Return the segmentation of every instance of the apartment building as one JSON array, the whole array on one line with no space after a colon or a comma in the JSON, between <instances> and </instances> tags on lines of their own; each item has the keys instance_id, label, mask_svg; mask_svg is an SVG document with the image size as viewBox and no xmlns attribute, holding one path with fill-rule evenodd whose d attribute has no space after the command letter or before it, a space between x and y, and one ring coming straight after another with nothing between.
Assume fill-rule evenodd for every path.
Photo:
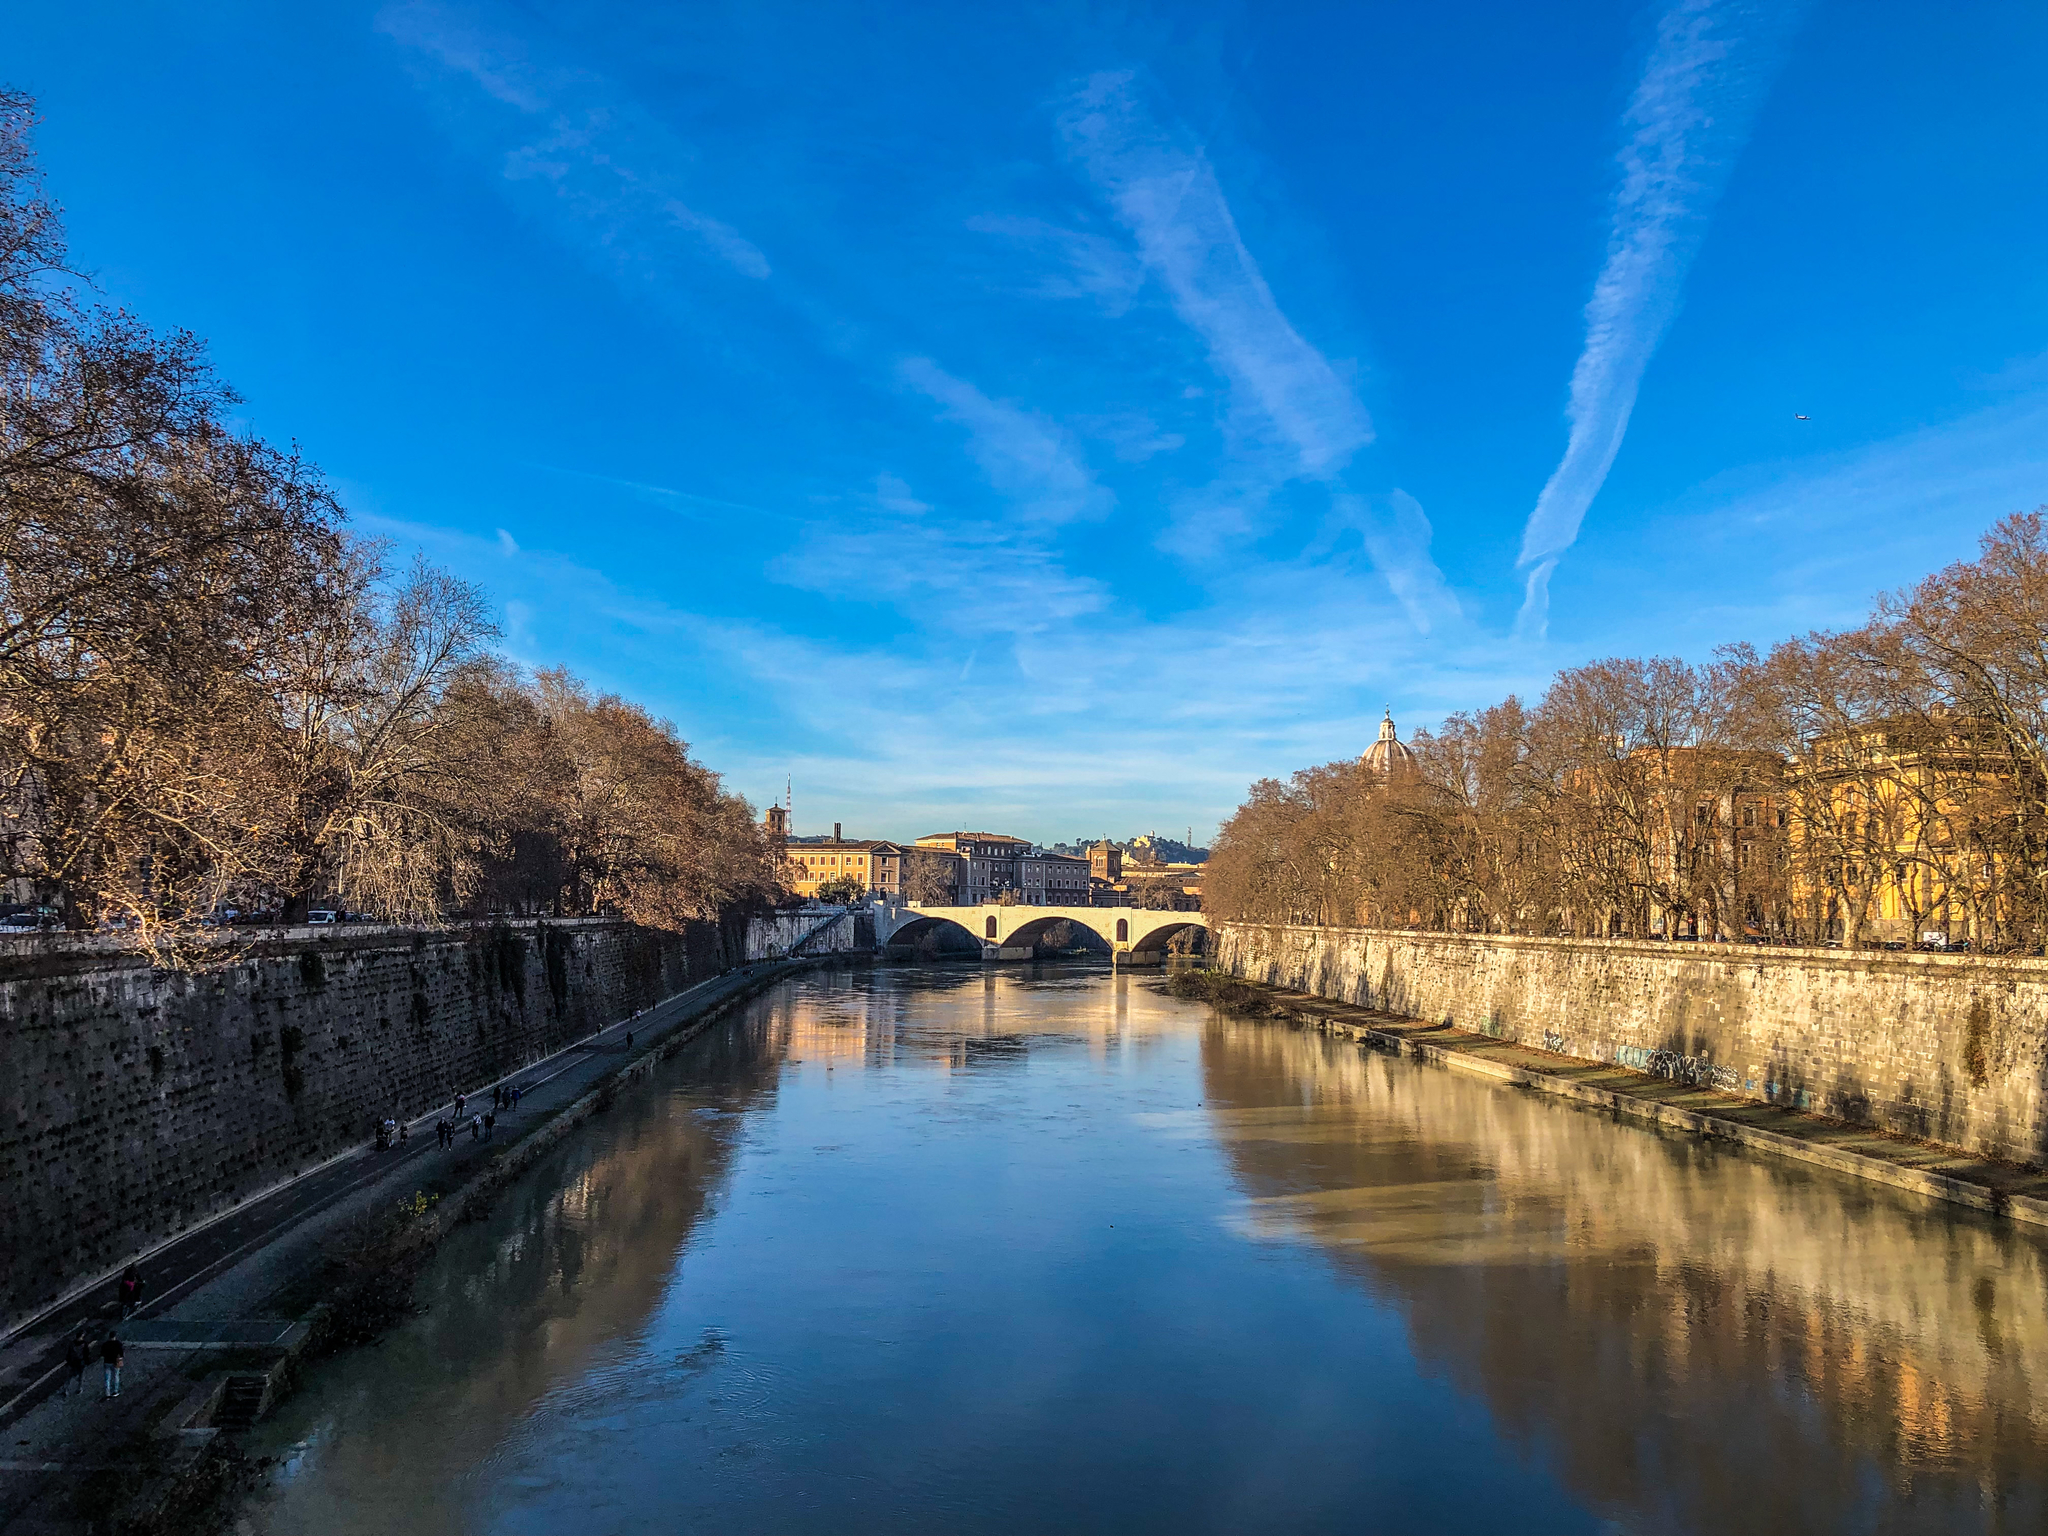
<instances>
[{"instance_id":1,"label":"apartment building","mask_svg":"<svg viewBox=\"0 0 2048 1536\"><path fill-rule=\"evenodd\" d=\"M1030 905L1066 906L1090 904L1090 861L1085 858L1048 852L1036 852L1019 860L1021 900Z\"/></svg>"},{"instance_id":2,"label":"apartment building","mask_svg":"<svg viewBox=\"0 0 2048 1536\"><path fill-rule=\"evenodd\" d=\"M1033 845L1026 840L988 832L958 831L925 835L916 840L915 848L943 850L957 857L955 901L965 906L999 898L1006 891L1022 892L1023 884L1022 862L1033 853Z\"/></svg>"}]
</instances>

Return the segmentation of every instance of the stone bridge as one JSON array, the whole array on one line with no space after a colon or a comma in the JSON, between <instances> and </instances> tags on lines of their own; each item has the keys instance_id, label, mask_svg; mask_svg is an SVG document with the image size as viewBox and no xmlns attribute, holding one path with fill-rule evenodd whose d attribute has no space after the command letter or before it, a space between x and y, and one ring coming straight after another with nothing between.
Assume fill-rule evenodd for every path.
<instances>
[{"instance_id":1,"label":"stone bridge","mask_svg":"<svg viewBox=\"0 0 2048 1536\"><path fill-rule=\"evenodd\" d=\"M1033 958L1037 941L1054 925L1063 921L1088 930L1103 940L1115 956L1126 956L1140 963L1159 961L1175 934L1208 927L1201 912L1163 911L1118 907L977 905L960 907L907 905L899 907L882 906L875 909L876 943L881 946L910 945L940 925L956 926L981 945L984 960Z\"/></svg>"}]
</instances>

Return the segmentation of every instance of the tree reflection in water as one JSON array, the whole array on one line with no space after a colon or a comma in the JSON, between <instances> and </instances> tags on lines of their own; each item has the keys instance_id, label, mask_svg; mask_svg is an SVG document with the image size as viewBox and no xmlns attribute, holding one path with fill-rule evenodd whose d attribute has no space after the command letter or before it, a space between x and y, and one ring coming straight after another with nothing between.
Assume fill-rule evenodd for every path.
<instances>
[{"instance_id":1,"label":"tree reflection in water","mask_svg":"<svg viewBox=\"0 0 2048 1536\"><path fill-rule=\"evenodd\" d=\"M1563 1104L1276 1025L1231 1021L1164 995L1150 979L1078 969L962 967L817 974L757 1001L632 1087L442 1249L422 1286L427 1312L378 1346L326 1364L252 1447L288 1453L284 1474L247 1513L259 1532L434 1536L447 1531L998 1532L1542 1532L2040 1531L2048 1433L2035 1401L2048 1359L2048 1282L2038 1241L1969 1213L1607 1120Z\"/></svg>"},{"instance_id":2,"label":"tree reflection in water","mask_svg":"<svg viewBox=\"0 0 2048 1536\"><path fill-rule=\"evenodd\" d=\"M1417 1356L1487 1403L1502 1428L1554 1462L1570 1485L1628 1529L1724 1532L1874 1529L2039 1531L2047 1528L2048 1268L2037 1236L1871 1185L1610 1121L1559 1102L1383 1056L1314 1032L1212 1017L1201 1052L1210 1120L1247 1195L1246 1230L1259 1237L1308 1240L1372 1291L1399 1299Z\"/></svg>"}]
</instances>

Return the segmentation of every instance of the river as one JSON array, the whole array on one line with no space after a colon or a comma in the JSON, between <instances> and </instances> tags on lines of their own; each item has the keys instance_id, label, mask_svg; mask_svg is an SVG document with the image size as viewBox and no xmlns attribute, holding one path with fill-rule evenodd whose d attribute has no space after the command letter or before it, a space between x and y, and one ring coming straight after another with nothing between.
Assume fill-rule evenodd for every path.
<instances>
[{"instance_id":1,"label":"river","mask_svg":"<svg viewBox=\"0 0 2048 1536\"><path fill-rule=\"evenodd\" d=\"M442 1247L421 1284L422 1315L377 1346L319 1365L251 1446L281 1459L244 1523L277 1536L673 1532L2037 1532L2048 1530L2048 1245L2024 1231L1838 1176L1674 1137L1287 1026L1236 1020L1162 994L1155 974L1022 966L819 972L779 988L683 1049Z\"/></svg>"}]
</instances>

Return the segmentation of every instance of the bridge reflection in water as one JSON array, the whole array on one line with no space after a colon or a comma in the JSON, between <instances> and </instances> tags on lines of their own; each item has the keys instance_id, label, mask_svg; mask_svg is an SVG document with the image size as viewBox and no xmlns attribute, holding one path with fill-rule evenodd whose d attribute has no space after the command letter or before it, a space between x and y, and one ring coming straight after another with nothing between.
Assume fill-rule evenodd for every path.
<instances>
[{"instance_id":1,"label":"bridge reflection in water","mask_svg":"<svg viewBox=\"0 0 2048 1536\"><path fill-rule=\"evenodd\" d=\"M767 996L629 1089L439 1253L422 1286L427 1312L382 1344L323 1365L251 1448L286 1458L248 1518L269 1536L438 1536L450 1530L944 1532L1136 1531L1895 1532L2036 1532L2047 1528L2048 1285L2040 1243L1968 1212L1678 1139L1280 1025L1229 1020L1102 968L1009 967L821 972Z\"/></svg>"}]
</instances>

